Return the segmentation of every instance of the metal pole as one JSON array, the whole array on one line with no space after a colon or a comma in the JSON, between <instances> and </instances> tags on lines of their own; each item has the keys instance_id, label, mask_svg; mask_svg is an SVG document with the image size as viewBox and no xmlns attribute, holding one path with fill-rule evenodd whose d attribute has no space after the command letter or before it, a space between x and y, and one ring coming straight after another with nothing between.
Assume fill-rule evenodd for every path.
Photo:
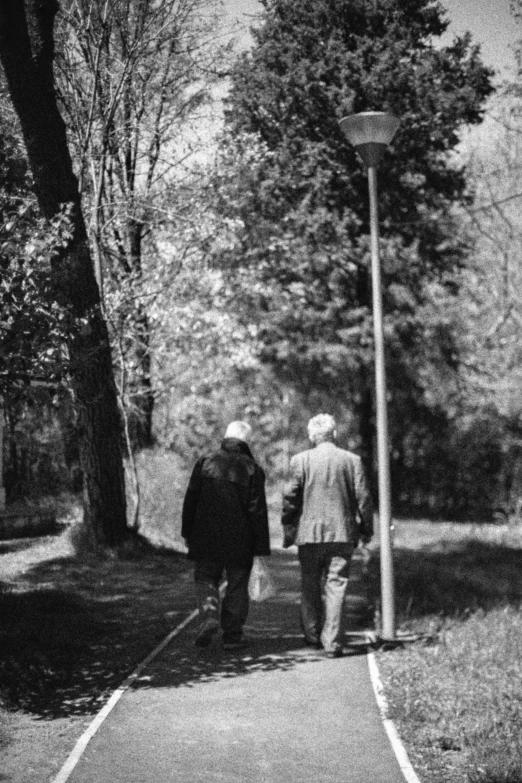
<instances>
[{"instance_id":1,"label":"metal pole","mask_svg":"<svg viewBox=\"0 0 522 783\"><path fill-rule=\"evenodd\" d=\"M3 399L0 395L0 511L5 509L6 501L6 496L5 489L3 483L3 456L4 414Z\"/></svg>"},{"instance_id":2,"label":"metal pole","mask_svg":"<svg viewBox=\"0 0 522 783\"><path fill-rule=\"evenodd\" d=\"M370 204L372 286L375 350L376 395L378 466L380 542L382 624L382 635L384 639L395 640L395 608L393 565L391 534L391 502L386 388L381 283L381 276L379 250L379 233L376 165L367 166Z\"/></svg>"}]
</instances>

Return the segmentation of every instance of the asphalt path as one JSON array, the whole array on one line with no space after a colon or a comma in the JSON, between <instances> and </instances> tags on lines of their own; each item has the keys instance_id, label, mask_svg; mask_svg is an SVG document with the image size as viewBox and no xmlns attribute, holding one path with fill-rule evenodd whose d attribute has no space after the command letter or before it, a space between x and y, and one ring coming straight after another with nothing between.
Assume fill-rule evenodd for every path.
<instances>
[{"instance_id":1,"label":"asphalt path","mask_svg":"<svg viewBox=\"0 0 522 783\"><path fill-rule=\"evenodd\" d=\"M87 746L67 780L71 783L310 783L404 783L404 777L383 725L370 678L364 637L347 633L345 656L328 660L320 651L304 647L298 616L299 574L295 551L274 553L270 564L278 586L278 594L267 602L252 605L246 630L252 645L240 652L225 652L218 637L207 650L194 647L196 621L188 625L142 671L109 714ZM365 586L358 575L354 579L355 604L361 604ZM357 624L353 608L348 623Z\"/></svg>"}]
</instances>

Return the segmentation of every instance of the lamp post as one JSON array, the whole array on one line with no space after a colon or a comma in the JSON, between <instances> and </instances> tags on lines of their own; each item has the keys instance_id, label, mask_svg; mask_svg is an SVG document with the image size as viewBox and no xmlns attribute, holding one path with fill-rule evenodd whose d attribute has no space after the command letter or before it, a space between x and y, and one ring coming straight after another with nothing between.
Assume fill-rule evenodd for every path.
<instances>
[{"instance_id":1,"label":"lamp post","mask_svg":"<svg viewBox=\"0 0 522 783\"><path fill-rule=\"evenodd\" d=\"M6 501L6 494L5 489L3 483L3 446L4 424L4 414L3 399L0 394L0 512L5 509Z\"/></svg>"},{"instance_id":2,"label":"lamp post","mask_svg":"<svg viewBox=\"0 0 522 783\"><path fill-rule=\"evenodd\" d=\"M382 637L390 641L395 639L395 603L391 531L392 527L387 407L382 306L377 187L377 168L383 152L391 141L399 125L399 120L391 114L380 112L365 112L344 117L340 122L341 128L348 140L356 149L366 166L368 177L370 210L372 290L375 352L378 474L381 565Z\"/></svg>"}]
</instances>

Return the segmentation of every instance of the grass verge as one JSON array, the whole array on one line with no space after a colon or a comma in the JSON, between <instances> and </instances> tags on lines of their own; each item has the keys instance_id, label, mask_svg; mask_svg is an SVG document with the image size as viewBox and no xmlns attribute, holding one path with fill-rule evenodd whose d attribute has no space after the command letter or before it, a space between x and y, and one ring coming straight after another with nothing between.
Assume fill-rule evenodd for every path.
<instances>
[{"instance_id":1,"label":"grass verge","mask_svg":"<svg viewBox=\"0 0 522 783\"><path fill-rule=\"evenodd\" d=\"M402 649L379 653L378 661L389 705L389 716L396 722L413 764L423 783L522 783L522 743L520 739L522 720L522 536L517 528L482 526L441 525L399 522L395 558L399 628L419 637L419 641ZM374 591L378 581L374 565L372 583Z\"/></svg>"},{"instance_id":2,"label":"grass verge","mask_svg":"<svg viewBox=\"0 0 522 783\"><path fill-rule=\"evenodd\" d=\"M175 579L188 569L188 561L180 555L149 552L136 559L78 559L73 556L53 558L32 566L22 577L4 586L0 593L0 690L5 705L11 709L23 709L42 718L63 717L72 714L93 714L111 691L118 686L134 665L162 639L171 626L169 612L178 606L179 587Z\"/></svg>"},{"instance_id":3,"label":"grass verge","mask_svg":"<svg viewBox=\"0 0 522 783\"><path fill-rule=\"evenodd\" d=\"M3 542L0 560L0 750L3 769L0 778L11 783L40 783L55 774L83 729L111 694L134 668L193 606L192 580L179 580L190 566L185 557L176 553L144 551L138 556L100 559L74 556L68 532L60 536L36 540Z\"/></svg>"}]
</instances>

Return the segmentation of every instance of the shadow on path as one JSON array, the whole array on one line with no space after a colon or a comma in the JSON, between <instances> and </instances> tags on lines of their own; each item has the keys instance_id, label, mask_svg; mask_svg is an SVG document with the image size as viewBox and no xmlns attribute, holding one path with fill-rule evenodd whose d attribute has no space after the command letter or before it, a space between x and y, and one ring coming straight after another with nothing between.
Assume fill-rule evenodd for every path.
<instances>
[{"instance_id":1,"label":"shadow on path","mask_svg":"<svg viewBox=\"0 0 522 783\"><path fill-rule=\"evenodd\" d=\"M203 650L194 646L196 624L186 631L162 654L160 659L148 666L145 674L136 681L134 688L189 687L198 682L241 676L260 671L289 670L303 663L324 660L323 651L305 646L299 622L299 566L294 553L275 552L272 556L270 568L277 586L277 597L262 603L251 602L249 617L245 632L250 642L249 647L237 652L224 651L218 634L210 646ZM356 635L350 637L349 632L357 630L347 616L346 656L365 655L369 647L364 639Z\"/></svg>"},{"instance_id":2,"label":"shadow on path","mask_svg":"<svg viewBox=\"0 0 522 783\"><path fill-rule=\"evenodd\" d=\"M522 602L522 550L501 544L483 542L475 540L461 540L456 542L444 541L418 549L396 548L394 552L396 603L399 623L414 619L420 619L436 615L443 617L460 616L479 610L485 611L508 605L518 607ZM379 563L376 556L370 563L369 576L369 591L373 601L378 601L380 586Z\"/></svg>"},{"instance_id":3,"label":"shadow on path","mask_svg":"<svg viewBox=\"0 0 522 783\"><path fill-rule=\"evenodd\" d=\"M70 557L51 560L32 568L22 577L0 589L0 692L8 709L21 709L44 720L96 713L111 694L135 668L195 606L191 567L184 558L159 555L128 561L82 562ZM419 550L400 548L395 549L396 596L399 623L426 618L458 616L475 611L522 603L522 550L499 544L462 540L431 545ZM321 653L303 647L298 610L299 569L295 551L273 553L272 562L280 590L278 596L266 604L252 605L247 631L252 638L252 647L238 655L224 652L218 643L204 652L193 647L195 628L188 628L166 650L163 669L153 667L146 675L156 679L155 684L177 687L211 677L238 676L260 668L290 668ZM369 592L370 606L379 600L380 586L378 555L370 563L367 587L364 579L352 583L349 591ZM360 628L356 617L350 616L348 630ZM154 681L143 679L135 685L142 688ZM352 654L364 651L353 646Z\"/></svg>"},{"instance_id":4,"label":"shadow on path","mask_svg":"<svg viewBox=\"0 0 522 783\"><path fill-rule=\"evenodd\" d=\"M292 669L299 664L325 660L320 651L303 649L302 637L283 637L258 639L254 638L249 649L236 654L215 649L203 653L194 648L186 649L176 649L162 656L161 661L148 667L147 674L135 681L134 688L189 687L199 682L242 676L259 671L284 671ZM368 650L368 645L358 642L346 650L345 656L365 655Z\"/></svg>"},{"instance_id":5,"label":"shadow on path","mask_svg":"<svg viewBox=\"0 0 522 783\"><path fill-rule=\"evenodd\" d=\"M135 667L193 607L192 587L185 558L159 554L129 561L119 560L82 561L73 557L58 558L30 568L22 577L0 588L0 691L3 702L9 709L21 709L45 720L76 715L93 715Z\"/></svg>"}]
</instances>

